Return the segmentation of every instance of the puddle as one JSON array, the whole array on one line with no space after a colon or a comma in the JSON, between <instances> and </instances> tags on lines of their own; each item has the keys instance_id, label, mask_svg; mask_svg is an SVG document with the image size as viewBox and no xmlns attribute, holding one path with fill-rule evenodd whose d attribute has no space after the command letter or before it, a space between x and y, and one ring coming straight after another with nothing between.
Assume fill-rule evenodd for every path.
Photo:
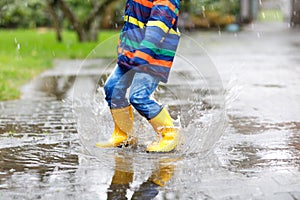
<instances>
[{"instance_id":1,"label":"puddle","mask_svg":"<svg viewBox=\"0 0 300 200\"><path fill-rule=\"evenodd\" d=\"M108 150L92 149L97 153L92 155L90 149L83 149L87 144L84 139L88 137L88 142L98 140L101 132L105 130L108 136L112 127L111 120L105 118L110 116L107 109L103 115L103 110L107 108L101 89L112 68L102 71L100 76L92 75L99 65L86 65L81 73L74 74L70 73L59 75L55 72L60 68L55 69L51 72L47 72L24 87L25 94L21 100L1 102L0 123L0 138L1 142L0 149L0 190L3 197L20 198L40 198L45 199L55 197L75 196L79 199L85 198L85 194L80 194L80 190L91 189L88 185L92 186L96 182L86 183L84 179L93 179L92 175L87 178L87 174L97 171L99 179L98 185L103 193L94 191L89 195L89 198L99 193L101 197L112 199L123 196L129 191L132 199L152 199L158 196L167 199L181 199L182 195L173 190L168 184L172 177L178 176L185 167L185 159L189 160L187 170L191 170L197 160L207 159L197 152L208 152L220 135L216 135L216 138L198 140L192 139L206 134L210 131L209 127L205 128L205 120L212 124L213 111L221 110L220 100L216 98L220 93L216 88L203 87L203 79L196 79L194 74L189 71L182 70L174 74L170 84L159 86L155 95L162 103L166 102L169 106L171 116L190 133L184 139L191 142L180 147L181 150L172 154L148 154L144 151L146 144L142 144L144 138L154 140L155 135L148 126L148 135L140 134L139 139L140 144L137 150L123 149ZM137 132L144 130L147 123L136 112L136 121ZM83 110L72 109L72 101L77 101L76 97L80 97L80 101L84 103ZM22 185L30 184L31 195L22 195ZM97 101L88 102L91 99L84 99L86 94L94 91ZM78 134L78 131L88 131L97 135L86 135ZM76 93L76 86L83 87L83 92ZM189 87L178 83L182 78ZM188 181L179 176L182 184ZM45 193L40 192L46 187L50 189ZM195 131L201 129L207 131L202 133ZM95 107L85 107L88 105L95 105ZM59 181L58 186L53 183ZM198 127L194 126L197 120ZM107 190L107 185L111 181L110 185ZM99 172L99 167L104 170ZM75 99L70 98L72 94ZM191 81L186 81L187 77ZM79 145L84 142L84 146Z\"/></svg>"},{"instance_id":2,"label":"puddle","mask_svg":"<svg viewBox=\"0 0 300 200\"><path fill-rule=\"evenodd\" d=\"M293 65L282 67L287 58L278 56L274 62L283 62L279 65L266 61L262 62L265 56L251 56L247 55L243 69L237 77L246 83L241 94L233 88L226 88L227 93L232 90L234 94L225 94L231 96L226 104L226 119L228 123L224 131L225 119L219 117L224 108L224 91L215 81L210 70L211 64L207 59L200 56L194 59L205 65L202 74L185 68L173 72L170 84L160 85L154 96L163 103L169 105L170 114L183 128L184 140L178 151L173 154L146 154L144 149L148 141L156 137L147 122L136 114L136 133L139 137L140 145L137 150L129 149L116 149L104 151L97 149L83 148L102 138L107 138L113 127L107 107L103 99L102 87L112 68L108 67L112 60L87 60L84 69L81 70L82 61L57 61L57 68L46 72L23 89L24 95L21 100L0 102L0 199L115 199L119 197L130 199L169 199L279 199L291 197L295 199L299 198L300 178L300 129L298 112L299 104L295 97L299 97L298 80ZM223 55L219 57L225 65L219 72L226 74L223 70L232 64L231 60L233 56ZM179 67L186 61L185 57L181 53L177 61ZM213 151L210 151L222 133L223 135ZM254 45L249 51L253 53L257 49ZM266 55L268 59L274 56ZM225 49L230 50L228 44ZM268 82L264 81L268 76ZM92 134L81 134L85 132Z\"/></svg>"}]
</instances>

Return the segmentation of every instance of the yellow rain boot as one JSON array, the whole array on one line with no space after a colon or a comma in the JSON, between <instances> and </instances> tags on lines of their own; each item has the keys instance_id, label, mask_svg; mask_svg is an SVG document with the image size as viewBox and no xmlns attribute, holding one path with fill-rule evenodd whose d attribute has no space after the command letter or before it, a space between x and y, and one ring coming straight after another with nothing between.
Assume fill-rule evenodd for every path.
<instances>
[{"instance_id":1,"label":"yellow rain boot","mask_svg":"<svg viewBox=\"0 0 300 200\"><path fill-rule=\"evenodd\" d=\"M96 147L104 148L113 147L120 147L124 145L125 146L134 144L133 133L133 127L134 117L133 113L132 108L131 106L128 106L124 108L112 109L111 110L112 117L114 121L114 130L112 134L110 139L108 141L100 142L96 143Z\"/></svg>"},{"instance_id":2,"label":"yellow rain boot","mask_svg":"<svg viewBox=\"0 0 300 200\"><path fill-rule=\"evenodd\" d=\"M172 120L168 112L164 107L161 112L155 117L154 118L149 120L150 123L154 129L161 137L159 141L154 142L147 147L146 151L149 152L167 152L172 151L176 147L179 142L179 136L178 129L174 127Z\"/></svg>"}]
</instances>

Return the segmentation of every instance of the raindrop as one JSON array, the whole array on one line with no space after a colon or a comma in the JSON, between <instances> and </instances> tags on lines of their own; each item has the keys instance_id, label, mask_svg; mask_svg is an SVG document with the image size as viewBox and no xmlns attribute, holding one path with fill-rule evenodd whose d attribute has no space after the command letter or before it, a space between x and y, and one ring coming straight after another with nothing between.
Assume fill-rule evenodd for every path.
<instances>
[{"instance_id":1,"label":"raindrop","mask_svg":"<svg viewBox=\"0 0 300 200\"><path fill-rule=\"evenodd\" d=\"M57 172L59 169L58 165L57 164L53 170L53 172Z\"/></svg>"},{"instance_id":2,"label":"raindrop","mask_svg":"<svg viewBox=\"0 0 300 200\"><path fill-rule=\"evenodd\" d=\"M7 10L8 6L6 5L4 5L1 9L2 11Z\"/></svg>"},{"instance_id":3,"label":"raindrop","mask_svg":"<svg viewBox=\"0 0 300 200\"><path fill-rule=\"evenodd\" d=\"M16 171L16 170L12 168L12 169L9 170L10 173L12 173Z\"/></svg>"},{"instance_id":4,"label":"raindrop","mask_svg":"<svg viewBox=\"0 0 300 200\"><path fill-rule=\"evenodd\" d=\"M218 27L218 33L220 37L221 35L221 29L219 25Z\"/></svg>"},{"instance_id":5,"label":"raindrop","mask_svg":"<svg viewBox=\"0 0 300 200\"><path fill-rule=\"evenodd\" d=\"M61 120L62 123L67 123L67 120L63 118Z\"/></svg>"},{"instance_id":6,"label":"raindrop","mask_svg":"<svg viewBox=\"0 0 300 200\"><path fill-rule=\"evenodd\" d=\"M20 51L20 47L21 49L19 42L17 45L17 51Z\"/></svg>"},{"instance_id":7,"label":"raindrop","mask_svg":"<svg viewBox=\"0 0 300 200\"><path fill-rule=\"evenodd\" d=\"M260 38L261 37L260 33L257 33L257 37Z\"/></svg>"},{"instance_id":8,"label":"raindrop","mask_svg":"<svg viewBox=\"0 0 300 200\"><path fill-rule=\"evenodd\" d=\"M167 199L175 199L176 197L176 195L175 194L171 192L172 193L167 193L166 196Z\"/></svg>"},{"instance_id":9,"label":"raindrop","mask_svg":"<svg viewBox=\"0 0 300 200\"><path fill-rule=\"evenodd\" d=\"M221 30L218 31L219 36L223 35L222 34Z\"/></svg>"}]
</instances>

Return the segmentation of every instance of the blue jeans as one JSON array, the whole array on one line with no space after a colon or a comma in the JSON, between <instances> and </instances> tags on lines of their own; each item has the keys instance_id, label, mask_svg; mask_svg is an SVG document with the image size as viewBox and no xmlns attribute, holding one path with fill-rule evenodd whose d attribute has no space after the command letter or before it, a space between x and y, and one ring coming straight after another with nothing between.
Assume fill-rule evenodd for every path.
<instances>
[{"instance_id":1,"label":"blue jeans","mask_svg":"<svg viewBox=\"0 0 300 200\"><path fill-rule=\"evenodd\" d=\"M159 83L159 79L153 76L146 73L138 72L131 70L127 70L122 68L117 65L112 73L109 77L104 86L105 93L106 97L105 98L108 104L111 109L122 108L131 105L143 116L149 120L153 118L159 114L163 107L163 106L156 102L151 96L157 87ZM129 102L126 96L128 87L130 87L129 98Z\"/></svg>"}]
</instances>

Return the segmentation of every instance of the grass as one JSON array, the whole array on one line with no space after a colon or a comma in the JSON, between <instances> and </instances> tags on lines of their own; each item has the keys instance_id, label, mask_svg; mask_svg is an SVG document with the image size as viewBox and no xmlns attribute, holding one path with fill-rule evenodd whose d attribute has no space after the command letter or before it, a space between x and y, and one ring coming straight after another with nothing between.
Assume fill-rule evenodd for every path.
<instances>
[{"instance_id":1,"label":"grass","mask_svg":"<svg viewBox=\"0 0 300 200\"><path fill-rule=\"evenodd\" d=\"M36 29L32 30L0 30L0 101L20 98L20 87L34 77L46 69L51 68L54 59L85 59L93 49L103 41L110 41L102 43L101 48L97 48L97 53L92 56L93 58L108 57L116 56L116 40L118 31L101 31L99 34L99 41L95 42L79 43L75 33L68 31L63 31L63 42L59 44L56 40L54 31L46 29L40 30ZM106 40L112 36L116 36L110 40Z\"/></svg>"}]
</instances>

